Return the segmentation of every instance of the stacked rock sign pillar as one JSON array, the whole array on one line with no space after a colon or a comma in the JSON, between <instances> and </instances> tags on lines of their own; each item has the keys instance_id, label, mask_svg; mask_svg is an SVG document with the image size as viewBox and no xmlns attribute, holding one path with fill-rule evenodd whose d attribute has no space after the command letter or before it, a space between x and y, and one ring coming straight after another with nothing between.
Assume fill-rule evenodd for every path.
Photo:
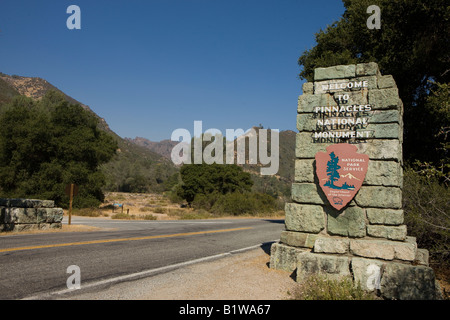
<instances>
[{"instance_id":1,"label":"stacked rock sign pillar","mask_svg":"<svg viewBox=\"0 0 450 320\"><path fill-rule=\"evenodd\" d=\"M299 97L298 104L295 171L295 181L292 186L292 202L285 205L285 230L281 234L279 242L272 245L271 250L270 267L296 273L297 282L314 274L323 274L330 278L350 277L368 291L374 291L386 299L435 299L437 293L434 272L428 265L428 250L418 249L414 237L408 237L402 208L403 168L402 152L403 130L403 108L393 76L381 74L376 62L315 69L314 81L303 84L303 94Z\"/></svg>"}]
</instances>

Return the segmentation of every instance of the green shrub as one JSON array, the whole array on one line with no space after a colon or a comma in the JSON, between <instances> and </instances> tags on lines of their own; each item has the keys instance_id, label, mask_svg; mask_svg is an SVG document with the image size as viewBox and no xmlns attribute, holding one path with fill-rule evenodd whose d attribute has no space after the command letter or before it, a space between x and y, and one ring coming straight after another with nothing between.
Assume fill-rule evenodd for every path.
<instances>
[{"instance_id":1,"label":"green shrub","mask_svg":"<svg viewBox=\"0 0 450 320\"><path fill-rule=\"evenodd\" d=\"M56 205L64 208L68 208L69 198L64 191L69 182L79 186L79 191L73 202L73 208L85 208L99 206L104 200L103 188L105 184L105 176L98 168L112 159L118 147L114 137L98 128L98 119L80 106L69 104L65 99L64 95L55 91L49 91L39 101L23 97L18 97L12 100L10 104L3 106L0 115L0 187L4 196L44 199L54 200Z\"/></svg>"},{"instance_id":2,"label":"green shrub","mask_svg":"<svg viewBox=\"0 0 450 320\"><path fill-rule=\"evenodd\" d=\"M166 213L167 210L165 208L159 207L154 207L156 208L152 208L152 211L155 213L159 213L161 214Z\"/></svg>"},{"instance_id":3,"label":"green shrub","mask_svg":"<svg viewBox=\"0 0 450 320\"><path fill-rule=\"evenodd\" d=\"M167 214L170 216L182 216L184 214L185 210L181 209L176 209L170 208L167 210Z\"/></svg>"},{"instance_id":4,"label":"green shrub","mask_svg":"<svg viewBox=\"0 0 450 320\"><path fill-rule=\"evenodd\" d=\"M101 211L97 208L88 208L78 209L74 208L72 211L72 215L78 216L97 217L102 216L102 215Z\"/></svg>"},{"instance_id":5,"label":"green shrub","mask_svg":"<svg viewBox=\"0 0 450 320\"><path fill-rule=\"evenodd\" d=\"M211 213L222 215L250 215L265 214L273 212L278 209L278 204L276 200L269 195L261 193L237 193L230 193L220 196L211 208Z\"/></svg>"},{"instance_id":6,"label":"green shrub","mask_svg":"<svg viewBox=\"0 0 450 320\"><path fill-rule=\"evenodd\" d=\"M373 300L377 299L374 294L364 291L359 284L354 284L353 280L349 277L343 277L339 279L329 279L323 275L311 275L302 281L292 294L292 299L299 300Z\"/></svg>"},{"instance_id":7,"label":"green shrub","mask_svg":"<svg viewBox=\"0 0 450 320\"><path fill-rule=\"evenodd\" d=\"M213 206L217 200L217 199L221 197L221 195L217 193L205 194L200 193L196 195L192 203L192 207L197 210L201 209L205 210L210 211Z\"/></svg>"},{"instance_id":8,"label":"green shrub","mask_svg":"<svg viewBox=\"0 0 450 320\"><path fill-rule=\"evenodd\" d=\"M132 220L136 219L136 216L134 215L129 215L125 213L117 213L111 216L112 219L117 219Z\"/></svg>"},{"instance_id":9,"label":"green shrub","mask_svg":"<svg viewBox=\"0 0 450 320\"><path fill-rule=\"evenodd\" d=\"M143 220L156 220L157 218L157 217L151 214L147 214L149 215L140 216L139 218Z\"/></svg>"},{"instance_id":10,"label":"green shrub","mask_svg":"<svg viewBox=\"0 0 450 320\"><path fill-rule=\"evenodd\" d=\"M447 186L439 184L438 179L432 176L423 176L411 169L406 169L404 173L403 204L405 216L405 223L408 229L408 234L415 237L419 247L428 249L431 257L434 262L441 263L449 263L450 241L450 193Z\"/></svg>"}]
</instances>

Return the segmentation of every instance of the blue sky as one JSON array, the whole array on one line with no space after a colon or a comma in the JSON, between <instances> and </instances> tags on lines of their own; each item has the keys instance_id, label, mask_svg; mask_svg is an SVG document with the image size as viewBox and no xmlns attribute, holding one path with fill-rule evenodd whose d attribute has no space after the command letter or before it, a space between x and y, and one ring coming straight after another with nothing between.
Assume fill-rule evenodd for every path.
<instances>
[{"instance_id":1,"label":"blue sky","mask_svg":"<svg viewBox=\"0 0 450 320\"><path fill-rule=\"evenodd\" d=\"M261 123L266 129L295 130L297 101L303 81L298 79L299 67L296 62L302 52L314 46L314 34L340 18L344 11L341 0L170 0L92 1L74 0L68 1L0 0L0 72L44 78L67 94L87 105L107 122L112 130L123 137L144 137L154 141L169 139L175 129L184 128L193 133L194 120L203 120L203 131L215 127L224 133L226 129L248 129ZM78 5L81 10L81 30L69 30L65 24L70 15L66 13L68 5Z\"/></svg>"}]
</instances>

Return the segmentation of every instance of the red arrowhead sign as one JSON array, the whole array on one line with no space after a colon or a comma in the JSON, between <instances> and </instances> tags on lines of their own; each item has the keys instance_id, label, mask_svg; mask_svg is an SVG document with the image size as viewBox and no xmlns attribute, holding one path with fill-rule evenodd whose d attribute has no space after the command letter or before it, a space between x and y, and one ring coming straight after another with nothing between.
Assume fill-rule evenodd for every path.
<instances>
[{"instance_id":1,"label":"red arrowhead sign","mask_svg":"<svg viewBox=\"0 0 450 320\"><path fill-rule=\"evenodd\" d=\"M326 148L327 152L318 152L315 157L316 161L316 173L321 187L331 205L338 210L346 206L354 197L359 190L364 180L368 168L369 156L364 154L357 153L357 147L351 144L344 143L332 145Z\"/></svg>"}]
</instances>

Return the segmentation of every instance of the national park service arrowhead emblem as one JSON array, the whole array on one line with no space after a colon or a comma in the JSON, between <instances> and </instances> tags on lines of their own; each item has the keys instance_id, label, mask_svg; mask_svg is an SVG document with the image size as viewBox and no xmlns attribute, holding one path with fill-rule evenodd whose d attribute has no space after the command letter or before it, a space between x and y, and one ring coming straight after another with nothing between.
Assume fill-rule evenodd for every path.
<instances>
[{"instance_id":1,"label":"national park service arrowhead emblem","mask_svg":"<svg viewBox=\"0 0 450 320\"><path fill-rule=\"evenodd\" d=\"M327 152L318 152L315 157L316 161L316 173L321 187L331 205L338 210L346 206L354 197L362 185L368 168L369 156L364 154L357 153L357 146L346 143L342 143L329 146L326 148Z\"/></svg>"}]
</instances>

